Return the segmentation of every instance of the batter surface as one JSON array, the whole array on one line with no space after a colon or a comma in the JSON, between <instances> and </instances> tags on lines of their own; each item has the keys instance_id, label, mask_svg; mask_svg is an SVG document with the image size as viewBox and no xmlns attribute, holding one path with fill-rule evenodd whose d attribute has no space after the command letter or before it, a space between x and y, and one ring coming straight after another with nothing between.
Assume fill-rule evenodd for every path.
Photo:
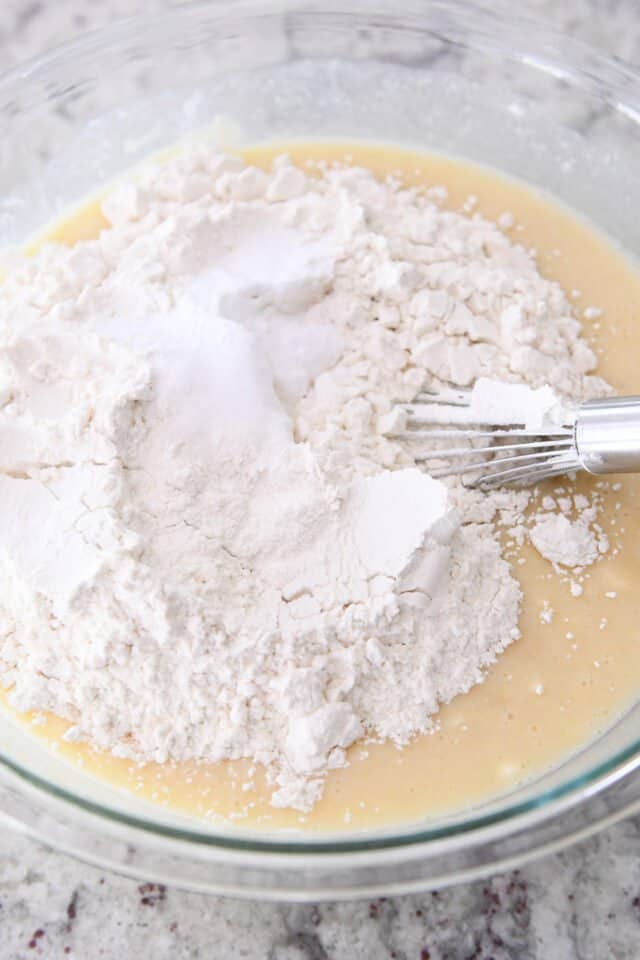
<instances>
[{"instance_id":1,"label":"batter surface","mask_svg":"<svg viewBox=\"0 0 640 960\"><path fill-rule=\"evenodd\" d=\"M568 580L526 544L513 554L513 566L524 592L521 622L522 638L510 646L482 683L441 709L439 731L418 738L402 751L388 744L356 744L349 752L350 766L330 772L323 797L309 814L272 808L261 773L248 762L157 764L138 765L100 753L86 745L66 743L60 738L69 724L51 715L43 725L30 725L30 715L19 716L37 736L56 744L57 754L88 772L141 796L180 811L213 820L229 818L245 826L290 827L316 831L352 830L405 823L469 807L538 775L589 741L634 702L640 686L640 626L637 621L637 585L640 581L640 552L637 548L640 511L640 477L624 477L605 482L583 475L575 483L550 481L542 493L553 493L560 485L573 494L599 484L604 506L601 522L612 543L611 552L587 571L582 596L573 597ZM598 307L603 314L584 320L585 333L600 357L599 373L621 393L638 393L637 357L640 349L640 279L629 262L603 237L568 211L519 184L469 164L434 155L361 144L287 143L244 150L243 157L250 163L265 166L284 151L298 164L308 166L319 161L338 161L367 167L380 176L399 172L407 183L446 186L450 209L460 209L473 196L472 210L494 220L509 212L514 220L509 232L514 241L536 248L540 271L572 293L578 317L589 307ZM97 203L90 204L57 225L45 238L68 244L94 237L106 225ZM540 619L544 609L553 609L551 623Z\"/></svg>"}]
</instances>

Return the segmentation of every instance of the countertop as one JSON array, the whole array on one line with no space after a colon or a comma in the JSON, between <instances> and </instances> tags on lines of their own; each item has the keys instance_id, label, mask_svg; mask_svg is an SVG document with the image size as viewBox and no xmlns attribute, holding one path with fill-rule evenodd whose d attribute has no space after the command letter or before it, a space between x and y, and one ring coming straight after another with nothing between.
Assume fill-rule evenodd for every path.
<instances>
[{"instance_id":1,"label":"countertop","mask_svg":"<svg viewBox=\"0 0 640 960\"><path fill-rule=\"evenodd\" d=\"M232 960L484 960L637 960L640 956L640 818L628 820L571 849L505 875L436 892L371 901L300 906L248 903L144 885L82 864L5 829L0 829L0 960L75 960L127 960L134 957L179 960ZM117 17L163 6L157 0L5 0L0 5L0 65L3 70L58 42ZM640 63L640 10L637 0L521 0L520 10L548 21L628 61Z\"/></svg>"}]
</instances>

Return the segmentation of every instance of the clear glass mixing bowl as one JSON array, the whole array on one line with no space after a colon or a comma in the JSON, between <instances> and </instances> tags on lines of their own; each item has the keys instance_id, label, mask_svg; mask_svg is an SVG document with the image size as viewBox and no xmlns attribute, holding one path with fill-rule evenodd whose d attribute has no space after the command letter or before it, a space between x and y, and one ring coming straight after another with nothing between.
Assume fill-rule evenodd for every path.
<instances>
[{"instance_id":1,"label":"clear glass mixing bowl","mask_svg":"<svg viewBox=\"0 0 640 960\"><path fill-rule=\"evenodd\" d=\"M585 214L633 254L640 249L640 161L640 75L534 23L478 9L462 0L399 0L390 13L382 1L314 4L238 0L190 5L123 22L79 39L11 72L0 81L0 246L21 242L75 202L145 156L203 129L235 144L279 138L342 137L392 141L457 154L511 173L547 190ZM331 898L425 888L499 869L561 846L640 807L640 703L604 735L545 776L469 811L397 830L348 837L273 835L218 829L131 798L68 767L8 721L0 720L0 812L9 822L59 848L114 869L201 890L288 899Z\"/></svg>"}]
</instances>

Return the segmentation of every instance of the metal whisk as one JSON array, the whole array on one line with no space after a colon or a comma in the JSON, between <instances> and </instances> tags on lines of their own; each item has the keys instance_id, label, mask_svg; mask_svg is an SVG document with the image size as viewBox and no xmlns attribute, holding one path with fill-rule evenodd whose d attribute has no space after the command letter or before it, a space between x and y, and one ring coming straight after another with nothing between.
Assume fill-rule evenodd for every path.
<instances>
[{"instance_id":1,"label":"metal whisk","mask_svg":"<svg viewBox=\"0 0 640 960\"><path fill-rule=\"evenodd\" d=\"M640 472L640 395L587 401L567 414L566 421L545 431L527 429L522 423L497 426L490 423L474 423L464 409L470 407L471 390L450 389L434 393L422 392L411 403L398 405L403 414L403 430L389 435L411 442L416 461L428 463L431 476L470 475L471 485L487 488L509 485L530 485L547 478L582 470L598 475L617 473Z\"/></svg>"}]
</instances>

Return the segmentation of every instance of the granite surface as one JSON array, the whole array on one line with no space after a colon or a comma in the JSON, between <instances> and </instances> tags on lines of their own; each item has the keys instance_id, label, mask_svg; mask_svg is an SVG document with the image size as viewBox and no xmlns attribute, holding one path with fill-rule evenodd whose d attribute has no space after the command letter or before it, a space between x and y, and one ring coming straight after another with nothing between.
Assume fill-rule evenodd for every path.
<instances>
[{"instance_id":1,"label":"granite surface","mask_svg":"<svg viewBox=\"0 0 640 960\"><path fill-rule=\"evenodd\" d=\"M640 819L622 823L566 851L509 874L432 893L356 903L299 906L250 904L139 883L87 866L0 827L0 960L21 960L25 958L126 960L135 957L267 960L542 960L637 960L640 956ZM0 68L5 69L60 41L119 16L163 6L157 0L4 0L0 5ZM520 8L628 61L640 63L640 6L636 0L521 0Z\"/></svg>"}]
</instances>

